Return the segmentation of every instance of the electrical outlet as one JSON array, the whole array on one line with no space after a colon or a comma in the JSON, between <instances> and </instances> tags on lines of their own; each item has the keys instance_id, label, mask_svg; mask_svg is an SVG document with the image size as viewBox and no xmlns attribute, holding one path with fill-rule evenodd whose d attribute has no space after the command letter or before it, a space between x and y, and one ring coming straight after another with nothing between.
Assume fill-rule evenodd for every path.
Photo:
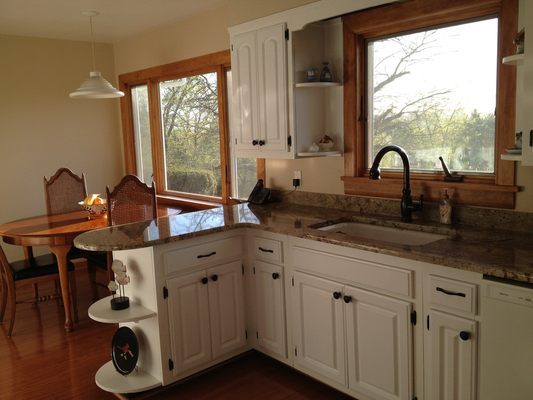
<instances>
[{"instance_id":1,"label":"electrical outlet","mask_svg":"<svg viewBox=\"0 0 533 400\"><path fill-rule=\"evenodd\" d=\"M302 174L300 170L295 170L293 173L293 186L295 189L301 186L301 180Z\"/></svg>"},{"instance_id":2,"label":"electrical outlet","mask_svg":"<svg viewBox=\"0 0 533 400\"><path fill-rule=\"evenodd\" d=\"M301 182L302 178L302 171L300 170L295 170L293 174L293 179L299 179Z\"/></svg>"}]
</instances>

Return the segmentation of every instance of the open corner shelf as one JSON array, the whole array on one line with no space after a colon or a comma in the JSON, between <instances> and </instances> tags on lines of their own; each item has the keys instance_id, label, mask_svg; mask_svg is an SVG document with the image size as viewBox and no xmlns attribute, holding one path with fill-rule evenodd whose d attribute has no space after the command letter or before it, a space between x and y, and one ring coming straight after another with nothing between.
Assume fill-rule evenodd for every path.
<instances>
[{"instance_id":1,"label":"open corner shelf","mask_svg":"<svg viewBox=\"0 0 533 400\"><path fill-rule=\"evenodd\" d=\"M339 82L323 82L317 81L319 82L307 82L295 83L295 87L298 88L321 88L328 87L341 86L343 85Z\"/></svg>"},{"instance_id":2,"label":"open corner shelf","mask_svg":"<svg viewBox=\"0 0 533 400\"><path fill-rule=\"evenodd\" d=\"M339 151L320 151L316 152L301 152L297 153L297 157L303 158L306 157L330 157L341 156L341 152Z\"/></svg>"},{"instance_id":3,"label":"open corner shelf","mask_svg":"<svg viewBox=\"0 0 533 400\"><path fill-rule=\"evenodd\" d=\"M525 57L523 53L521 54L517 54L505 57L502 59L502 63L508 65L518 65L523 63Z\"/></svg>"},{"instance_id":4,"label":"open corner shelf","mask_svg":"<svg viewBox=\"0 0 533 400\"><path fill-rule=\"evenodd\" d=\"M108 392L124 394L135 393L152 389L160 386L163 384L151 375L139 368L127 375L123 375L116 371L112 361L109 361L98 370L95 377L96 384L103 390Z\"/></svg>"},{"instance_id":5,"label":"open corner shelf","mask_svg":"<svg viewBox=\"0 0 533 400\"><path fill-rule=\"evenodd\" d=\"M104 323L117 323L134 322L155 316L155 312L144 307L130 300L130 307L123 310L112 310L110 305L111 295L95 302L89 307L88 314L93 320Z\"/></svg>"},{"instance_id":6,"label":"open corner shelf","mask_svg":"<svg viewBox=\"0 0 533 400\"><path fill-rule=\"evenodd\" d=\"M515 161L521 161L522 159L522 154L509 154L505 153L500 155L502 160Z\"/></svg>"}]
</instances>

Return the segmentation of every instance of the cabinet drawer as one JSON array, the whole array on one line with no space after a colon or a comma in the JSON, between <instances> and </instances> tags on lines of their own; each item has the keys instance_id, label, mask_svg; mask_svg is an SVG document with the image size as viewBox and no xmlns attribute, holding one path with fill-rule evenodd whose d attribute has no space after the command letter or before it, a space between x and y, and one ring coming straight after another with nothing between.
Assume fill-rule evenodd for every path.
<instances>
[{"instance_id":1,"label":"cabinet drawer","mask_svg":"<svg viewBox=\"0 0 533 400\"><path fill-rule=\"evenodd\" d=\"M242 249L241 237L230 238L219 240L179 249L167 252L163 255L163 259L165 268L165 274L170 274L184 270L192 267L221 262L241 257Z\"/></svg>"},{"instance_id":2,"label":"cabinet drawer","mask_svg":"<svg viewBox=\"0 0 533 400\"><path fill-rule=\"evenodd\" d=\"M292 248L292 255L294 264L297 269L310 272L319 275L325 275L346 284L362 285L368 288L377 289L393 294L408 297L413 297L413 282L414 272L409 270L357 259L305 248L297 246Z\"/></svg>"},{"instance_id":3,"label":"cabinet drawer","mask_svg":"<svg viewBox=\"0 0 533 400\"><path fill-rule=\"evenodd\" d=\"M450 279L437 276L430 276L429 278L430 290L430 303L431 307L454 311L458 311L470 314L475 314L476 312L477 300L477 286L474 284Z\"/></svg>"},{"instance_id":4,"label":"cabinet drawer","mask_svg":"<svg viewBox=\"0 0 533 400\"><path fill-rule=\"evenodd\" d=\"M254 246L254 254L256 259L274 263L279 264L283 263L282 245L281 241L259 237L255 237Z\"/></svg>"}]
</instances>

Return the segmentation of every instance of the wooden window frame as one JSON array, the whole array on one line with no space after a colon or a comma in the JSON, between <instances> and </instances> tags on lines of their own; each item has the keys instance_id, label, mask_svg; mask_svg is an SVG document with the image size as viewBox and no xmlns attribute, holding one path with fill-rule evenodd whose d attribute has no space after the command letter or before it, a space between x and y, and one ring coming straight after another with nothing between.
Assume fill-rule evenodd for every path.
<instances>
[{"instance_id":1,"label":"wooden window frame","mask_svg":"<svg viewBox=\"0 0 533 400\"><path fill-rule=\"evenodd\" d=\"M465 21L480 19L492 16L498 17L498 44L497 61L504 56L515 53L513 38L517 32L518 5L516 0L409 0L355 13L343 17L344 41L344 122L345 162L344 190L346 194L380 197L401 198L402 172L382 172L383 181L369 180L366 162L367 135L366 128L366 74L367 64L366 45L368 40L443 25L451 25ZM442 188L454 189L454 203L501 208L515 208L515 194L519 189L515 184L515 162L500 160L500 155L514 143L516 82L516 68L505 66L499 61L497 68L495 150L495 173L490 175L467 175L462 183L444 181L442 172L411 173L411 186L414 197L423 194L427 201L439 201Z\"/></svg>"},{"instance_id":2,"label":"wooden window frame","mask_svg":"<svg viewBox=\"0 0 533 400\"><path fill-rule=\"evenodd\" d=\"M232 204L236 202L231 198L231 183L229 133L229 122L228 103L226 95L227 85L225 70L231 66L229 49L219 52L159 66L119 75L119 88L126 94L120 100L123 138L125 170L127 174L137 174L133 112L131 88L141 85L147 85L153 172L153 179L157 187L158 202L166 204L178 205L193 209L205 209L217 204ZM211 72L217 72L217 81L219 116L219 120L222 192L220 198L191 193L166 190L164 186L165 179L164 170L164 161L159 92L159 83L167 80L178 79ZM257 159L257 171L258 179L264 179L265 169L265 159Z\"/></svg>"}]
</instances>

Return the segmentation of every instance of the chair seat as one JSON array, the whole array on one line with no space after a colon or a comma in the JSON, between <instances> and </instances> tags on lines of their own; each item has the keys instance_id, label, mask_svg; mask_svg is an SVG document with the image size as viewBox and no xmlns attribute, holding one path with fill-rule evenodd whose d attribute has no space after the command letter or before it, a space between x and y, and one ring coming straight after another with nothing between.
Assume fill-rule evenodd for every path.
<instances>
[{"instance_id":1,"label":"chair seat","mask_svg":"<svg viewBox=\"0 0 533 400\"><path fill-rule=\"evenodd\" d=\"M11 268L13 275L13 279L17 281L39 277L58 273L58 266L54 254L47 254L45 255L35 257L29 260L21 260L10 263ZM74 264L68 261L68 271L74 271Z\"/></svg>"}]
</instances>

